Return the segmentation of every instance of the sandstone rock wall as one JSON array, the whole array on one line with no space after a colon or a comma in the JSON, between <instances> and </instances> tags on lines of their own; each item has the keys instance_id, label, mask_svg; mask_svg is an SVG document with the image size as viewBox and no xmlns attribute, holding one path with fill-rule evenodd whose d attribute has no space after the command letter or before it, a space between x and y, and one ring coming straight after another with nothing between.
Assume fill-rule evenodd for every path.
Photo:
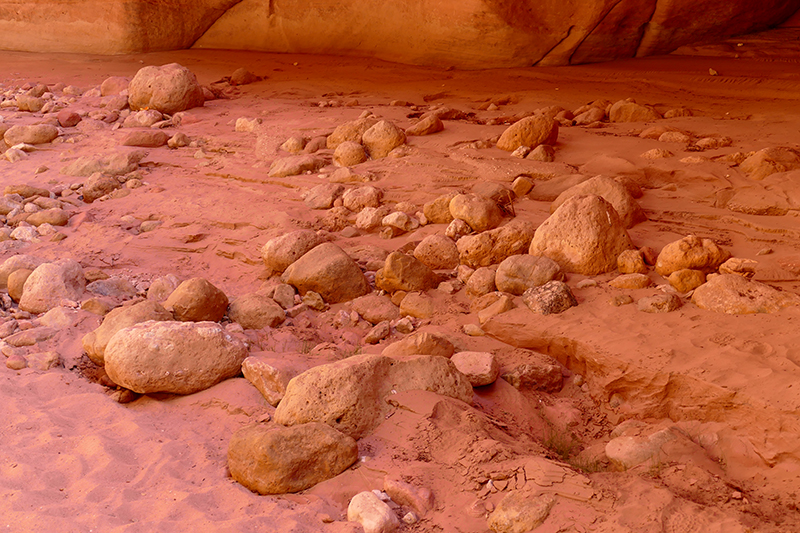
<instances>
[{"instance_id":1,"label":"sandstone rock wall","mask_svg":"<svg viewBox=\"0 0 800 533\"><path fill-rule=\"evenodd\" d=\"M369 56L404 63L473 68L574 64L665 53L685 44L761 30L782 22L800 9L800 0L763 0L755 4L748 0L407 0L388 2L381 0L159 0L0 0L0 49L48 52L86 52L110 54L186 48L190 47Z\"/></svg>"}]
</instances>

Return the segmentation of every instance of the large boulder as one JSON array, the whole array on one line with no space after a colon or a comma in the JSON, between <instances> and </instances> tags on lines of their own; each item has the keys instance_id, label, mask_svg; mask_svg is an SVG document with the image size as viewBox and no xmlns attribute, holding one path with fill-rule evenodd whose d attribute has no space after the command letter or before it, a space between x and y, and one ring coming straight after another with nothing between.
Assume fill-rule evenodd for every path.
<instances>
[{"instance_id":1,"label":"large boulder","mask_svg":"<svg viewBox=\"0 0 800 533\"><path fill-rule=\"evenodd\" d=\"M375 284L377 288L390 292L401 290L406 291L422 291L435 288L441 280L435 272L415 257L401 252L392 252L387 258L382 269L377 272Z\"/></svg>"},{"instance_id":2,"label":"large boulder","mask_svg":"<svg viewBox=\"0 0 800 533\"><path fill-rule=\"evenodd\" d=\"M232 477L247 488L260 494L278 494L298 492L337 475L355 463L358 458L358 447L355 440L323 423L313 422L290 427L260 424L249 425L236 431L232 437L228 449L228 466Z\"/></svg>"},{"instance_id":3,"label":"large boulder","mask_svg":"<svg viewBox=\"0 0 800 533\"><path fill-rule=\"evenodd\" d=\"M145 109L154 109L167 114L172 114L192 108L203 106L205 99L203 91L194 74L188 69L176 63L171 63L160 67L150 66L141 68L131 81L128 89L129 93L128 100L131 109L135 111Z\"/></svg>"},{"instance_id":4,"label":"large boulder","mask_svg":"<svg viewBox=\"0 0 800 533\"><path fill-rule=\"evenodd\" d=\"M230 319L238 323L245 329L261 329L267 327L275 327L281 324L286 318L284 309L271 298L257 292L243 295L230 303L228 314Z\"/></svg>"},{"instance_id":5,"label":"large boulder","mask_svg":"<svg viewBox=\"0 0 800 533\"><path fill-rule=\"evenodd\" d=\"M503 214L501 210L495 201L489 198L475 194L458 194L450 202L449 207L453 218L463 220L475 231L480 232L496 228L502 222Z\"/></svg>"},{"instance_id":6,"label":"large boulder","mask_svg":"<svg viewBox=\"0 0 800 533\"><path fill-rule=\"evenodd\" d=\"M604 176L597 176L571 187L559 195L551 205L550 211L553 212L565 202L568 198L579 195L586 195L593 194L601 197L610 203L617 212L626 228L630 228L639 223L647 220L645 213L633 197L623 185L611 178Z\"/></svg>"},{"instance_id":7,"label":"large boulder","mask_svg":"<svg viewBox=\"0 0 800 533\"><path fill-rule=\"evenodd\" d=\"M125 328L115 333L105 348L104 359L106 372L112 381L135 392L143 394L162 392L178 394L189 394L203 390L240 373L242 363L248 354L247 347L229 334L217 323L207 322L149 321Z\"/></svg>"},{"instance_id":8,"label":"large boulder","mask_svg":"<svg viewBox=\"0 0 800 533\"><path fill-rule=\"evenodd\" d=\"M182 282L170 295L164 303L164 307L173 312L175 319L182 321L193 321L197 322L206 321L216 322L222 319L227 310L229 302L225 293L203 278L198 277Z\"/></svg>"},{"instance_id":9,"label":"large boulder","mask_svg":"<svg viewBox=\"0 0 800 533\"><path fill-rule=\"evenodd\" d=\"M434 270L443 269L452 269L457 267L459 263L459 253L455 242L450 238L444 235L438 234L434 234L426 237L420 242L414 250L414 256L428 267Z\"/></svg>"},{"instance_id":10,"label":"large boulder","mask_svg":"<svg viewBox=\"0 0 800 533\"><path fill-rule=\"evenodd\" d=\"M546 257L521 254L511 256L502 261L498 267L495 276L495 283L498 290L516 295L522 295L527 289L543 285L552 280L563 280L563 274L557 262Z\"/></svg>"},{"instance_id":11,"label":"large boulder","mask_svg":"<svg viewBox=\"0 0 800 533\"><path fill-rule=\"evenodd\" d=\"M158 303L151 300L145 300L132 305L115 308L106 315L98 328L86 334L82 340L83 349L94 363L100 366L104 366L104 355L107 344L117 332L132 325L149 321L168 321L173 319L172 314L165 309Z\"/></svg>"},{"instance_id":12,"label":"large boulder","mask_svg":"<svg viewBox=\"0 0 800 533\"><path fill-rule=\"evenodd\" d=\"M522 146L532 148L536 147L543 144L548 145L554 145L558 138L558 133L559 129L558 122L553 119L543 115L535 115L518 121L505 130L497 142L497 147L503 150L509 151L513 151Z\"/></svg>"},{"instance_id":13,"label":"large boulder","mask_svg":"<svg viewBox=\"0 0 800 533\"><path fill-rule=\"evenodd\" d=\"M719 266L731 257L730 253L720 247L710 239L704 239L691 234L683 238L668 244L662 249L658 256L655 267L656 272L663 277L667 277L675 271L686 269L699 270L707 274L716 271Z\"/></svg>"},{"instance_id":14,"label":"large boulder","mask_svg":"<svg viewBox=\"0 0 800 533\"><path fill-rule=\"evenodd\" d=\"M362 142L367 153L372 159L377 159L385 157L395 148L405 143L406 137L404 132L389 121L381 120L364 132L362 136Z\"/></svg>"},{"instance_id":15,"label":"large boulder","mask_svg":"<svg viewBox=\"0 0 800 533\"><path fill-rule=\"evenodd\" d=\"M610 203L598 196L575 196L565 201L536 231L529 249L530 255L543 255L557 262L565 271L588 275L596 275L614 270L617 265L617 258L621 252L634 247L626 230L616 211Z\"/></svg>"},{"instance_id":16,"label":"large boulder","mask_svg":"<svg viewBox=\"0 0 800 533\"><path fill-rule=\"evenodd\" d=\"M21 310L33 313L42 313L62 305L62 300L78 301L83 294L86 286L83 270L80 264L70 259L64 259L51 263L45 263L36 267L24 283L22 295L19 302L19 306Z\"/></svg>"},{"instance_id":17,"label":"large boulder","mask_svg":"<svg viewBox=\"0 0 800 533\"><path fill-rule=\"evenodd\" d=\"M332 134L327 137L326 144L329 149L335 149L345 142L350 142L361 143L363 134L373 126L379 122L375 117L366 117L352 121L346 122L337 126Z\"/></svg>"},{"instance_id":18,"label":"large boulder","mask_svg":"<svg viewBox=\"0 0 800 533\"><path fill-rule=\"evenodd\" d=\"M305 254L287 268L282 275L282 281L297 288L301 294L311 291L318 293L327 303L336 303L354 299L369 292L369 284L355 261L336 245L332 243L324 243L317 246Z\"/></svg>"},{"instance_id":19,"label":"large boulder","mask_svg":"<svg viewBox=\"0 0 800 533\"><path fill-rule=\"evenodd\" d=\"M286 268L312 249L322 243L322 239L314 232L310 230L296 230L272 239L267 242L261 249L261 256L268 271L282 273Z\"/></svg>"},{"instance_id":20,"label":"large boulder","mask_svg":"<svg viewBox=\"0 0 800 533\"><path fill-rule=\"evenodd\" d=\"M744 277L736 274L721 274L709 277L708 281L696 288L692 296L692 302L700 308L721 313L734 314L772 313L787 307L800 305L800 295L777 290L763 283L748 280Z\"/></svg>"},{"instance_id":21,"label":"large boulder","mask_svg":"<svg viewBox=\"0 0 800 533\"><path fill-rule=\"evenodd\" d=\"M323 422L356 439L366 435L381 423L390 408L384 397L395 391L424 390L455 398L470 403L472 398L472 388L467 378L459 372L448 358L437 356L414 356L397 359L375 354L363 354L332 363L314 367L291 380L284 396L275 413L275 421L284 425L296 425L314 421Z\"/></svg>"},{"instance_id":22,"label":"large boulder","mask_svg":"<svg viewBox=\"0 0 800 533\"><path fill-rule=\"evenodd\" d=\"M473 235L462 236L456 243L461 263L474 268L483 267L499 263L511 255L523 254L527 252L536 230L536 225L532 222L520 219L514 219L498 228Z\"/></svg>"},{"instance_id":23,"label":"large boulder","mask_svg":"<svg viewBox=\"0 0 800 533\"><path fill-rule=\"evenodd\" d=\"M15 271L20 269L33 270L40 265L45 262L45 260L28 254L18 254L10 257L3 262L0 266L0 289L6 289L9 275Z\"/></svg>"},{"instance_id":24,"label":"large boulder","mask_svg":"<svg viewBox=\"0 0 800 533\"><path fill-rule=\"evenodd\" d=\"M49 143L58 137L59 133L58 129L54 126L49 124L37 124L35 125L15 125L6 130L3 137L8 146L13 146L17 144L24 143L33 145Z\"/></svg>"}]
</instances>

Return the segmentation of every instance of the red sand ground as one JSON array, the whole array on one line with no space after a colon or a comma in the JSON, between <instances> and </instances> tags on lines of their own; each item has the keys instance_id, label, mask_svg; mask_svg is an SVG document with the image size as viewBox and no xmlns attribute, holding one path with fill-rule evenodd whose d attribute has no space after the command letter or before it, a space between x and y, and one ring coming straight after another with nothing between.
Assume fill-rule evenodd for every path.
<instances>
[{"instance_id":1,"label":"red sand ground","mask_svg":"<svg viewBox=\"0 0 800 533\"><path fill-rule=\"evenodd\" d=\"M800 531L796 503L800 480L797 409L800 402L800 308L764 315L734 317L701 310L690 304L666 316L639 313L634 306L612 307L607 301L622 292L607 285L610 275L598 276L598 288L574 289L580 305L565 314L541 319L520 310L494 327L498 336L510 324L518 344L550 353L569 367L566 389L555 396L519 392L501 382L476 394L475 407L487 416L478 418L449 403L430 416L436 398L426 395L398 399L408 404L359 445L363 460L352 469L301 494L272 497L258 496L231 480L226 470L226 445L233 431L274 411L242 377L187 397L146 396L124 406L76 369L0 371L0 531L231 531L360 531L344 518L347 501L358 491L380 488L387 472L431 489L438 503L436 511L406 531L487 531L485 515L505 493L486 493L485 482L492 472L515 473L526 464L554 480L538 489L561 494L541 532L661 532ZM718 134L733 138L733 147L702 153L706 156L778 146L800 148L800 74L796 57L735 59L716 49L717 57L669 56L576 67L458 72L344 58L194 51L114 57L36 55L4 52L0 58L0 83L7 88L30 82L73 84L88 90L112 75L133 76L142 65L178 62L193 70L203 84L212 84L241 66L267 78L189 112L181 130L202 143L207 159L195 159L196 148L151 149L142 173L146 185L125 197L81 206L60 243L35 243L24 251L53 259L72 256L84 266L142 282L173 272L181 278L204 276L232 297L256 290L264 282L259 247L282 231L312 224L321 213L307 210L300 199L303 190L325 181L316 175L272 179L254 155L255 134L234 132L237 117L261 118L263 131L278 145L293 134L322 135L367 109L407 128L409 108L388 105L392 100L449 105L486 119L552 105L573 109L594 100L631 98L660 108L689 107L696 116L658 121L698 136ZM419 206L446 191L468 189L479 179L508 183L519 173L591 163L591 174L628 172L646 191L640 202L651 219L629 230L634 243L658 248L691 232L716 240L735 256L759 260L757 279L800 294L800 224L797 210L776 217L748 215L714 207L719 191L755 185L736 169L720 163L681 164L684 147L637 137L646 124L612 124L599 129L562 128L552 166L512 158L502 150L464 148L466 142L497 137L505 127L449 120L443 133L411 139L408 157L365 162L357 170L375 174L389 204L405 200ZM603 472L602 448L614 426L627 418L672 422L703 446L627 473ZM66 160L116 147L123 132L106 130L74 142L46 146L18 164L0 163L0 183L67 184L81 180L58 174ZM443 301L445 311L421 325L449 336L460 350L493 350L506 368L525 361L526 353L490 337L466 337L459 326L478 319L463 312L469 302L462 292ZM295 333L294 352L317 342L341 340L342 333L329 323L339 304L324 316L301 320L284 330ZM39 348L59 350L68 365L81 359L80 337L100 324L100 318L89 315ZM384 241L374 233L337 241L340 245L371 244L391 250L445 228L428 225L411 234ZM539 223L549 215L549 203L526 199L515 202L516 215ZM155 231L136 235L118 222L125 215L165 222ZM561 468L556 432L576 437L568 466ZM655 147L670 149L677 157L653 162L638 156ZM476 111L482 103L505 96L512 102L494 111ZM320 107L317 103L356 98L357 107ZM274 348L274 337L252 335L259 349ZM0 110L6 121L31 122L30 118ZM657 288L629 292L636 298L657 293ZM597 156L621 157L632 163L621 170L618 161ZM572 288L582 275L567 277ZM554 430L565 419L575 424ZM766 246L775 253L756 256Z\"/></svg>"}]
</instances>

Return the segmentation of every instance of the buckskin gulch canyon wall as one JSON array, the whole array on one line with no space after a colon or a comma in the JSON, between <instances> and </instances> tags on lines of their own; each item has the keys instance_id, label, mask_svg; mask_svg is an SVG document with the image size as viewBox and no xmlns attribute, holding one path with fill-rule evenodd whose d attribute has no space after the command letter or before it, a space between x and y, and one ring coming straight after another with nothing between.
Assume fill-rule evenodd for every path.
<instances>
[{"instance_id":1,"label":"buckskin gulch canyon wall","mask_svg":"<svg viewBox=\"0 0 800 533\"><path fill-rule=\"evenodd\" d=\"M0 532L41 532L544 533L796 533L800 525L800 0L85 0L0 1L0 363Z\"/></svg>"}]
</instances>

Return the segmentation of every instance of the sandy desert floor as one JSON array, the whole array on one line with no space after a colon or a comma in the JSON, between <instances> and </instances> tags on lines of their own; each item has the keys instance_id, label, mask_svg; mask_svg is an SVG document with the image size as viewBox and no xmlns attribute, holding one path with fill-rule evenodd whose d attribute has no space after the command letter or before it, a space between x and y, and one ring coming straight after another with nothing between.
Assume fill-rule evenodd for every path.
<instances>
[{"instance_id":1,"label":"sandy desert floor","mask_svg":"<svg viewBox=\"0 0 800 533\"><path fill-rule=\"evenodd\" d=\"M399 395L396 414L359 442L359 463L339 476L298 494L260 497L232 480L225 465L228 441L235 430L275 412L255 388L241 376L190 396L148 395L123 404L82 352L81 337L98 326L102 317L83 310L51 339L21 349L4 345L3 354L58 351L64 365L47 371L0 369L0 530L9 532L270 531L361 531L344 517L348 500L359 491L381 489L385 474L395 475L434 492L436 510L401 531L487 532L486 516L513 486L558 495L541 532L800 532L797 498L800 490L800 306L770 314L728 315L699 309L688 301L672 314L642 314L635 305L611 306L612 298L628 293L634 300L660 293L665 281L651 270L652 288L625 291L607 285L618 273L595 276L596 286L576 287L585 276L566 276L580 305L560 315L537 317L521 307L486 324L487 336L466 336L462 325L479 323L464 292L433 294L438 312L415 327L445 335L460 350L492 351L506 369L526 361L536 349L564 365L565 387L557 394L516 390L502 380L477 390L471 409L429 394ZM255 291L266 281L259 250L268 239L295 228L335 229L302 202L304 191L327 180L333 165L316 173L286 178L268 177L269 160L255 157L256 133L234 131L236 118L261 119L259 132L275 150L291 135L320 136L367 110L404 128L432 106L447 106L468 113L463 120L446 120L444 132L410 139L404 157L363 162L353 169L383 190L387 205L405 202L417 208L449 191L469 191L479 180L509 185L517 175L530 175L538 186L567 174L625 176L644 190L639 202L650 219L628 230L635 245L657 249L690 233L712 239L736 256L759 261L754 279L800 295L800 209L800 170L778 173L758 181L716 157L774 147L800 149L800 55L754 39L659 57L586 66L468 72L412 67L354 58L189 51L113 57L3 53L0 57L0 92L38 83L94 88L111 75L132 77L141 66L179 62L224 95L186 113L178 130L194 141L193 147L150 149L137 174L144 185L89 205L67 195L72 215L60 242L0 242L0 261L22 252L49 259L74 258L85 268L128 279L144 291L151 280L172 273L182 279L204 276L231 297ZM647 123L605 123L600 127L562 127L552 164L515 158L487 143L506 129L503 117L555 105L571 110L593 101L627 98L664 110L688 107L693 115ZM49 189L82 181L59 173L62 167L81 156L116 150L125 130L105 126L92 132L67 128L57 143L43 145L19 162L0 161L0 185L28 184ZM309 312L273 330L246 331L254 351L275 351L299 358L320 342L357 344L369 328L333 326L339 303L324 312ZM612 469L602 451L619 424L639 420L644 428L671 428L682 437L662 457L622 473ZM346 250L369 244L391 252L445 229L435 223L389 240L375 233L330 231L330 238ZM730 136L731 146L702 152L638 135L652 125L675 128L695 138ZM550 203L534 196L514 201L515 216L539 224L549 216ZM241 66L265 79L237 88L219 82ZM42 116L0 107L5 123L29 124ZM81 113L100 110L100 97L77 97L71 108ZM37 317L5 311L21 330L37 327ZM662 147L675 155L653 161L640 155ZM374 353L402 335L395 333L379 345L360 348ZM153 231L139 231L143 221L161 221ZM733 197L749 208L727 208ZM790 205L770 216L767 207Z\"/></svg>"}]
</instances>

